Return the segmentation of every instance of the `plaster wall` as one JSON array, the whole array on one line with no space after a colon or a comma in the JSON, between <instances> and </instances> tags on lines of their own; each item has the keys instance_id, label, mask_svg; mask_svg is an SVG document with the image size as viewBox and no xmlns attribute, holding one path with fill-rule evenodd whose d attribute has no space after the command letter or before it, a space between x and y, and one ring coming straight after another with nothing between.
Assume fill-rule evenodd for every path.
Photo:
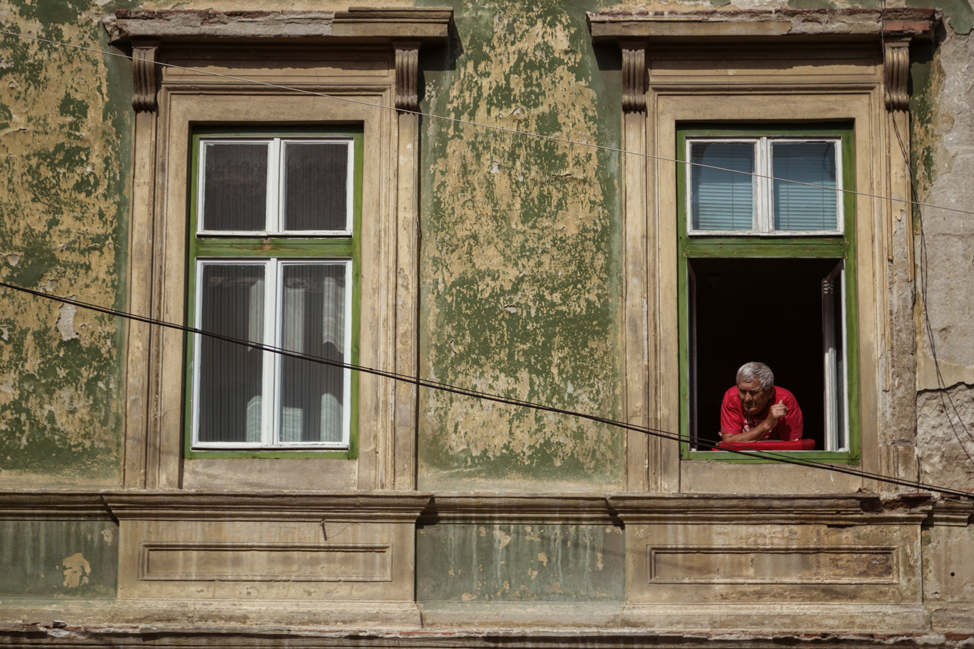
<instances>
[{"instance_id":1,"label":"plaster wall","mask_svg":"<svg viewBox=\"0 0 974 649\"><path fill-rule=\"evenodd\" d=\"M599 69L600 59L592 47L583 15L592 3L541 1L526 13L522 2L493 0L471 4L454 3L458 40L426 77L426 95L421 108L439 116L487 124L495 130L424 117L422 143L425 168L422 191L421 340L423 376L450 384L615 419L622 413L620 299L619 153L556 141L563 138L616 148L621 128L617 102L618 72ZM420 394L418 483L421 489L585 491L617 488L623 484L623 431L566 416L489 403L424 389ZM511 130L540 134L543 138L514 134Z\"/></svg>"},{"instance_id":2,"label":"plaster wall","mask_svg":"<svg viewBox=\"0 0 974 649\"><path fill-rule=\"evenodd\" d=\"M10 2L0 7L0 22L8 33L0 36L0 234L0 279L7 283L109 307L124 305L126 231L130 154L130 73L124 60L15 36L19 33L104 51L108 46L99 19L103 8L94 3L50 3ZM114 485L119 478L123 321L0 288L0 487Z\"/></svg>"},{"instance_id":3,"label":"plaster wall","mask_svg":"<svg viewBox=\"0 0 974 649\"><path fill-rule=\"evenodd\" d=\"M621 153L423 117L421 121L421 277L420 370L424 378L617 419L624 413L620 271ZM131 131L130 72L125 61L0 36L0 178L0 276L5 281L118 308L124 304ZM615 148L620 143L620 72L613 56L592 47L583 12L603 8L691 8L726 2L653 4L539 0L529 12L514 0L477 3L453 2L458 36L446 52L424 53L422 110L436 115ZM111 486L119 482L123 323L0 290L0 486L11 489L68 485ZM420 489L560 492L621 490L627 481L623 432L572 418L424 390L419 393L418 484ZM620 529L601 525L433 525L417 531L417 598L422 602L622 602L626 575ZM920 289L916 323L918 356L917 441L922 479L970 488L974 441L962 429L974 432L973 219L957 213L924 209L916 243ZM971 11L965 0L953 0L945 5L948 21L940 48L914 64L913 139L917 145L916 171L924 202L972 210L970 180L974 172L974 42L969 35ZM113 550L103 523L19 522L0 525L6 544L0 567L21 566L3 596L25 596L29 584L38 583L38 597L114 595ZM121 5L17 2L0 7L3 28L106 49L98 16ZM924 561L924 597L947 604L971 602L970 589L946 570L970 555L970 530L950 527L924 536L932 564ZM824 530L821 544L858 542L851 532ZM944 384L937 382L927 332L934 336ZM194 2L192 8L239 9L239 2ZM261 8L321 8L321 3L277 2ZM89 551L72 552L76 537L99 548ZM726 536L743 546L749 530L734 530ZM255 471L248 488L268 487ZM159 525L158 536L168 538L176 526ZM32 555L23 544L44 537ZM411 3L376 1L354 3L381 6ZM908 599L917 599L920 588L911 582ZM145 8L169 7L171 2L147 2ZM772 4L741 1L741 9ZM911 544L909 565L919 561Z\"/></svg>"},{"instance_id":4,"label":"plaster wall","mask_svg":"<svg viewBox=\"0 0 974 649\"><path fill-rule=\"evenodd\" d=\"M971 23L969 13L949 21L938 49L920 57L913 67L914 99L912 103L915 178L920 202L930 204L917 208L915 221L918 294L916 309L917 385L917 451L922 479L937 483L969 488L974 470L974 308L974 215L946 209L974 211L970 182L974 174L974 39L970 37Z\"/></svg>"}]
</instances>

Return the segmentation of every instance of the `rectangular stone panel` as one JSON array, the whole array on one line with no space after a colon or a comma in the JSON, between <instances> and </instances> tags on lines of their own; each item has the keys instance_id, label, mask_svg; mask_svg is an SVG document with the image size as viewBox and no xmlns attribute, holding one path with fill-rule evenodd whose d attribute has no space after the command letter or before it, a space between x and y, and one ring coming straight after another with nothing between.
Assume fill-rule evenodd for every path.
<instances>
[{"instance_id":1,"label":"rectangular stone panel","mask_svg":"<svg viewBox=\"0 0 974 649\"><path fill-rule=\"evenodd\" d=\"M653 584L896 584L900 578L895 547L838 547L834 546L779 548L688 546L650 546L646 547L649 570L648 583Z\"/></svg>"},{"instance_id":2,"label":"rectangular stone panel","mask_svg":"<svg viewBox=\"0 0 974 649\"><path fill-rule=\"evenodd\" d=\"M189 581L385 582L392 581L392 550L389 544L335 544L331 545L293 544L221 544L181 543L175 544L149 543L142 546L140 580Z\"/></svg>"}]
</instances>

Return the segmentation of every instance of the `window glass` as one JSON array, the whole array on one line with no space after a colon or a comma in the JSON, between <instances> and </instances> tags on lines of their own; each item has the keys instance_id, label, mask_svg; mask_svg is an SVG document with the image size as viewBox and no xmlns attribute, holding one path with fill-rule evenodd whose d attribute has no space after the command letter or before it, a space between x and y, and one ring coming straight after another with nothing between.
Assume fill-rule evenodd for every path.
<instances>
[{"instance_id":1,"label":"window glass","mask_svg":"<svg viewBox=\"0 0 974 649\"><path fill-rule=\"evenodd\" d=\"M347 143L286 142L285 147L285 202L283 231L323 231L347 229L348 204L348 167L349 147Z\"/></svg>"},{"instance_id":2,"label":"window glass","mask_svg":"<svg viewBox=\"0 0 974 649\"><path fill-rule=\"evenodd\" d=\"M283 267L283 347L288 350L345 363L346 308L346 266L337 264L288 264ZM341 442L344 418L343 411L345 400L345 372L342 368L288 357L282 357L280 442Z\"/></svg>"},{"instance_id":3,"label":"window glass","mask_svg":"<svg viewBox=\"0 0 974 649\"><path fill-rule=\"evenodd\" d=\"M779 231L833 231L838 229L838 209L835 144L831 142L779 142L772 145L772 174L774 178L774 230Z\"/></svg>"},{"instance_id":4,"label":"window glass","mask_svg":"<svg viewBox=\"0 0 974 649\"><path fill-rule=\"evenodd\" d=\"M263 375L263 353L259 350L210 337L199 337L199 440L205 442L259 442L261 430L261 402ZM201 329L232 338L259 342L263 340L265 268L260 264L203 264L200 285L200 316L198 325Z\"/></svg>"},{"instance_id":5,"label":"window glass","mask_svg":"<svg viewBox=\"0 0 974 649\"><path fill-rule=\"evenodd\" d=\"M214 142L204 144L202 155L204 162L204 192L202 229L213 231L262 231L266 229L267 178L268 172L268 143L236 143Z\"/></svg>"},{"instance_id":6,"label":"window glass","mask_svg":"<svg viewBox=\"0 0 974 649\"><path fill-rule=\"evenodd\" d=\"M755 167L755 147L753 143L707 142L696 142L691 145L691 194L692 226L694 230L718 231L753 230L754 204L753 174Z\"/></svg>"}]
</instances>

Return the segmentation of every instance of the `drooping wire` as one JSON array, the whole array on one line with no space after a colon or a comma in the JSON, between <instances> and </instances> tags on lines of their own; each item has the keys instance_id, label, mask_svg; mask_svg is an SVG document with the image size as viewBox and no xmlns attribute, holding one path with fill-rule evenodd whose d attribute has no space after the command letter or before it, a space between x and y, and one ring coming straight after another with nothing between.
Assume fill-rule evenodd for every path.
<instances>
[{"instance_id":1,"label":"drooping wire","mask_svg":"<svg viewBox=\"0 0 974 649\"><path fill-rule=\"evenodd\" d=\"M912 205L929 208L974 215L973 211L918 202L911 172L911 199L903 199L803 182L659 156L654 154L630 152L624 149L542 134L417 111L404 110L342 96L329 94L262 81L191 68L163 62L155 62L156 65L198 73L271 88L390 110L471 126L622 154L718 170L841 192ZM398 380L409 381L419 386L450 391L464 395L579 417L615 426L679 441L685 441L677 435L661 430L635 426L598 417L514 399L509 399L407 376L402 376L376 369L343 364L325 359L318 359L257 343L228 338L192 328L125 313L65 298L61 298L0 282L0 286L22 291L115 316L213 337L306 360L331 364ZM815 467L888 483L919 488L923 487L939 492L970 497L966 492L952 491L919 482L906 481L868 473L767 452L741 451L726 449L732 452L789 463ZM72 49L133 60L131 55L66 43L59 41L0 30L1 34ZM927 332L932 348L939 384L944 385L934 348L928 313L925 308L925 317L928 324ZM925 242L921 220L921 248L925 252ZM951 398L947 396L963 427L963 422ZM698 440L699 445L717 446L705 440ZM897 134L901 148L905 149L897 128ZM926 285L925 264L922 283ZM941 400L945 397L942 389ZM881 40L885 42L881 30ZM953 423L948 416L953 430Z\"/></svg>"},{"instance_id":2,"label":"drooping wire","mask_svg":"<svg viewBox=\"0 0 974 649\"><path fill-rule=\"evenodd\" d=\"M453 394L555 414L565 415L681 443L687 441L681 435L666 430L626 423L608 418L466 388L403 374L296 352L279 347L232 337L191 327L54 295L0 281L0 287L120 318L207 337L263 351L267 351L286 357L355 371ZM725 451L752 458L806 467L849 475L854 477L953 496L974 499L974 493L928 483L901 479L839 465L830 464L769 451L747 451L729 447L721 449ZM706 440L697 440L697 444L711 449L717 448L717 443Z\"/></svg>"},{"instance_id":3,"label":"drooping wire","mask_svg":"<svg viewBox=\"0 0 974 649\"><path fill-rule=\"evenodd\" d=\"M548 135L424 112L398 108L344 96L331 94L264 81L182 66L166 62L155 61L154 65L280 90L324 98L375 108L394 111L462 125L480 128L603 151L714 170L809 187L912 205L916 203L909 199L902 199L843 188L834 187L757 173L721 167L648 153L634 152L625 149L557 136ZM38 42L130 60L135 60L132 55L72 44L59 41L0 30L0 34ZM974 216L974 211L929 204L921 204L926 207Z\"/></svg>"}]
</instances>

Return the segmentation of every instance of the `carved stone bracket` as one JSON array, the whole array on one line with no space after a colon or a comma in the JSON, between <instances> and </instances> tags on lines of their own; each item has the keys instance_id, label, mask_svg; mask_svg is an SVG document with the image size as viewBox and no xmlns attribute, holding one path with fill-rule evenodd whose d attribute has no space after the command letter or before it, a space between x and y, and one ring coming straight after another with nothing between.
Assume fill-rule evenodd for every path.
<instances>
[{"instance_id":1,"label":"carved stone bracket","mask_svg":"<svg viewBox=\"0 0 974 649\"><path fill-rule=\"evenodd\" d=\"M156 59L158 47L153 44L133 47L133 72L134 92L132 100L133 107L136 112L156 111L157 66Z\"/></svg>"},{"instance_id":2,"label":"carved stone bracket","mask_svg":"<svg viewBox=\"0 0 974 649\"><path fill-rule=\"evenodd\" d=\"M886 107L888 111L907 110L909 106L908 80L909 72L909 38L887 39L885 40L884 57L884 63L886 90Z\"/></svg>"},{"instance_id":3,"label":"carved stone bracket","mask_svg":"<svg viewBox=\"0 0 974 649\"><path fill-rule=\"evenodd\" d=\"M622 44L622 65L623 83L622 106L624 112L644 112L646 108L646 101L645 97L647 76L645 46L633 44Z\"/></svg>"},{"instance_id":4,"label":"carved stone bracket","mask_svg":"<svg viewBox=\"0 0 974 649\"><path fill-rule=\"evenodd\" d=\"M397 110L418 111L419 107L418 100L418 56L420 43L416 42L408 43L395 43L395 61L396 87L395 106Z\"/></svg>"}]
</instances>

